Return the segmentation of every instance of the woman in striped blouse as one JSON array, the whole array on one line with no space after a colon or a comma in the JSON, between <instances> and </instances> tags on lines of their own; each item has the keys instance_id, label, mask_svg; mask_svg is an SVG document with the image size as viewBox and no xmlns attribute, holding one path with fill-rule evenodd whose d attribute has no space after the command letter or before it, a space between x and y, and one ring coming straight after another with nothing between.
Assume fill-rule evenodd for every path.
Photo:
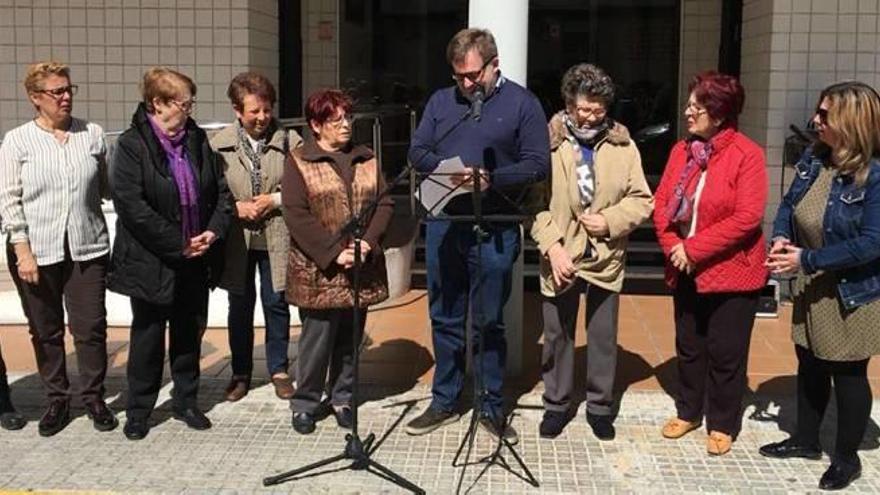
<instances>
[{"instance_id":1,"label":"woman in striped blouse","mask_svg":"<svg viewBox=\"0 0 880 495\"><path fill-rule=\"evenodd\" d=\"M107 366L105 291L109 246L108 231L101 207L101 198L107 196L104 132L98 125L71 116L77 86L71 83L69 66L55 62L39 62L28 67L24 85L37 117L6 133L0 148L0 214L7 239L7 262L27 317L40 375L48 394L48 408L39 423L39 435L52 436L69 424L72 388L66 372L64 334L66 304L80 375L77 389L88 414L99 431L110 431L118 425L117 418L104 402L104 382Z\"/></svg>"}]
</instances>

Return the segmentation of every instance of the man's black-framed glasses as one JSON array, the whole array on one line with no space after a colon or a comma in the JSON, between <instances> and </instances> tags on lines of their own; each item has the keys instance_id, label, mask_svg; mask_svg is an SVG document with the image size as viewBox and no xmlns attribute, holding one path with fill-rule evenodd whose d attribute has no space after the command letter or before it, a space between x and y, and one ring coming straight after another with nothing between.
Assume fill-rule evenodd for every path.
<instances>
[{"instance_id":1,"label":"man's black-framed glasses","mask_svg":"<svg viewBox=\"0 0 880 495\"><path fill-rule=\"evenodd\" d=\"M479 70L469 72L465 73L455 73L455 72L451 75L452 79L459 83L463 82L466 79L474 83L478 81L486 68L496 57L491 57L483 64Z\"/></svg>"}]
</instances>

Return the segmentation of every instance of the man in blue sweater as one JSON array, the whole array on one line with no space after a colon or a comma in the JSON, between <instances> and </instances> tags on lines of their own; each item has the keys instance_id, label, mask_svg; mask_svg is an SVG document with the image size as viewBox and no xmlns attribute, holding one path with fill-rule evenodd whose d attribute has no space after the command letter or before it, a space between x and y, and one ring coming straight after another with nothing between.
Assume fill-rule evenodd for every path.
<instances>
[{"instance_id":1,"label":"man in blue sweater","mask_svg":"<svg viewBox=\"0 0 880 495\"><path fill-rule=\"evenodd\" d=\"M456 85L436 91L428 102L420 123L412 139L408 157L419 172L431 173L442 159L459 156L468 168L452 180L470 190L477 181L482 191L481 212L486 216L516 213L516 206L510 202L528 184L544 180L549 170L549 142L547 120L538 100L530 91L500 75L497 48L491 32L481 29L465 29L454 35L447 48L447 59L452 68ZM457 403L464 382L465 362L465 322L470 307L474 336L483 333L484 347L482 355L475 358L475 371L483 373L488 396L482 405L480 424L495 436L502 435L512 444L519 441L515 430L505 424L502 393L506 348L503 308L510 295L512 266L521 249L520 226L514 221L490 221L482 224L486 235L478 240L473 223L438 220L428 222L426 236L427 277L435 359L436 363L430 407L407 425L406 432L416 436L458 420ZM472 197L468 194L459 196L448 203L443 213L450 215L470 215L474 213Z\"/></svg>"}]
</instances>

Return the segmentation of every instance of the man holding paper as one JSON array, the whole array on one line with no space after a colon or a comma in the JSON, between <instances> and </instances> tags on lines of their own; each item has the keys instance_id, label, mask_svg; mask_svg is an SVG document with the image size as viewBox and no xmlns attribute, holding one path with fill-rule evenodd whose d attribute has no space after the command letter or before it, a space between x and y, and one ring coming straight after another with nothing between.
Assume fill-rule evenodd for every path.
<instances>
[{"instance_id":1,"label":"man holding paper","mask_svg":"<svg viewBox=\"0 0 880 495\"><path fill-rule=\"evenodd\" d=\"M516 432L505 425L501 393L506 355L503 309L510 295L512 266L520 251L521 237L519 223L492 221L492 216L516 213L516 205L510 202L528 184L542 181L549 171L549 141L546 117L537 99L530 91L500 75L497 47L491 32L481 29L465 29L454 36L446 49L455 85L436 91L428 102L411 144L409 159L420 173L434 172L442 160L459 156L465 167L455 175L449 176L449 182L471 191L476 181L482 190L481 213L489 220L481 224L486 235L478 240L472 222L432 221L427 224L426 241L427 278L436 367L434 375L431 406L406 426L407 434L421 435L458 420L457 403L464 382L465 362L465 324L470 308L475 337L483 332L484 348L474 366L483 375L488 397L483 406L481 425L494 435L503 435L512 444L518 440ZM447 215L474 215L474 201L469 193L452 198L441 211ZM479 182L472 178L479 173Z\"/></svg>"}]
</instances>

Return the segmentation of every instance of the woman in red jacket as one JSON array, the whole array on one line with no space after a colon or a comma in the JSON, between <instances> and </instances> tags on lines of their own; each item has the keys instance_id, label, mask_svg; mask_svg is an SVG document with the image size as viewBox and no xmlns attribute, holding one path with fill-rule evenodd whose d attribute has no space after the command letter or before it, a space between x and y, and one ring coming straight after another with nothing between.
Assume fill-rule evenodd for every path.
<instances>
[{"instance_id":1,"label":"woman in red jacket","mask_svg":"<svg viewBox=\"0 0 880 495\"><path fill-rule=\"evenodd\" d=\"M715 72L703 72L691 81L685 114L689 136L673 147L655 198L654 222L659 241L666 257L666 282L673 290L680 393L676 399L677 415L664 425L662 433L665 438L678 438L699 427L705 415L707 425L707 452L714 455L726 455L741 426L740 408L746 385L747 354L759 295L767 280L762 222L767 197L768 183L764 156L760 147L737 130L737 118L743 107L744 92L740 83L733 77Z\"/></svg>"}]
</instances>

